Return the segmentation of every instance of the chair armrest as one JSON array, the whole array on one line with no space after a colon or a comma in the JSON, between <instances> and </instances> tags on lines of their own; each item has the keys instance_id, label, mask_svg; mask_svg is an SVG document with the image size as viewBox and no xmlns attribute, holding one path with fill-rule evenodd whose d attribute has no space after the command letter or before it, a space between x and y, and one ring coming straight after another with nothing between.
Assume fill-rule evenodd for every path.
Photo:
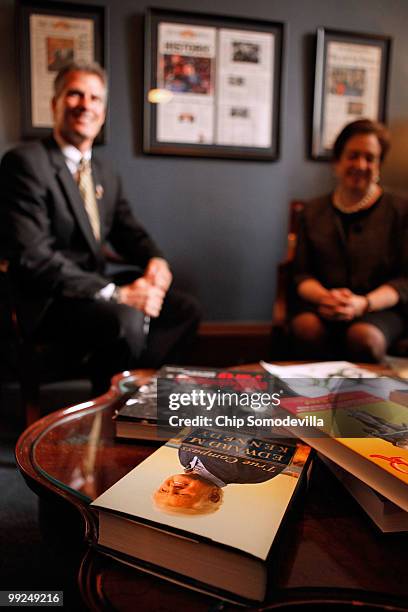
<instances>
[{"instance_id":1,"label":"chair armrest","mask_svg":"<svg viewBox=\"0 0 408 612\"><path fill-rule=\"evenodd\" d=\"M289 287L291 282L292 272L292 259L288 259L278 265L277 272L277 287L275 300L272 313L272 327L285 327L288 319L288 299Z\"/></svg>"}]
</instances>

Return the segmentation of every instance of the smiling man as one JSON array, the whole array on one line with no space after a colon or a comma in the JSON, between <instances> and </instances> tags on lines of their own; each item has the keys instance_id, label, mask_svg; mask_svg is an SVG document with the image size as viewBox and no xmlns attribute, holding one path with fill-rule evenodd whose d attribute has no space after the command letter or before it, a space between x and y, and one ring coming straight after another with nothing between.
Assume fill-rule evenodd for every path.
<instances>
[{"instance_id":1,"label":"smiling man","mask_svg":"<svg viewBox=\"0 0 408 612\"><path fill-rule=\"evenodd\" d=\"M89 73L77 70L66 71L62 70L55 81L55 94L52 100L52 107L55 125L54 132L59 136L82 152L85 152L91 148L94 140L104 123L106 114L107 91L103 74Z\"/></svg>"},{"instance_id":2,"label":"smiling man","mask_svg":"<svg viewBox=\"0 0 408 612\"><path fill-rule=\"evenodd\" d=\"M34 339L50 341L87 356L95 394L106 390L114 373L137 366L156 367L167 361L174 363L184 359L184 351L194 336L199 320L198 307L193 299L170 288L172 273L160 250L134 217L122 190L120 179L108 163L94 155L92 146L105 121L107 98L107 79L105 71L97 64L70 63L56 75L52 105L54 124L53 135L40 142L26 144L7 153L2 160L0 175L3 252L10 261L10 276L16 297L19 321L24 334ZM139 267L114 279L107 274L105 255L107 242L125 262Z\"/></svg>"}]
</instances>

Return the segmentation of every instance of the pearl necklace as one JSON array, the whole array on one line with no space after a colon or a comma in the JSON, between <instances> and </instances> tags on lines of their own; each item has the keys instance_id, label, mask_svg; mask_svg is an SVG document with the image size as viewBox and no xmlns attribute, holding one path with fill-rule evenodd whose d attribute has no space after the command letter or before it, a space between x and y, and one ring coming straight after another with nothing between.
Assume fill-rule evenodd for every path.
<instances>
[{"instance_id":1,"label":"pearl necklace","mask_svg":"<svg viewBox=\"0 0 408 612\"><path fill-rule=\"evenodd\" d=\"M359 211L367 207L375 202L377 198L377 184L372 182L369 187L367 193L357 202L351 206L345 206L342 200L341 194L342 193L336 190L333 195L333 205L339 210L343 213L347 214L351 214Z\"/></svg>"}]
</instances>

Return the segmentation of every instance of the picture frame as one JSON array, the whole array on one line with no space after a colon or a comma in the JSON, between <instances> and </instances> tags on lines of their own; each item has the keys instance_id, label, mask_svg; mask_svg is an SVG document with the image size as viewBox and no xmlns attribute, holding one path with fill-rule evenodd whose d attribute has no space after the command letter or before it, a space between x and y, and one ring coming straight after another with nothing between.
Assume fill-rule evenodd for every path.
<instances>
[{"instance_id":1,"label":"picture frame","mask_svg":"<svg viewBox=\"0 0 408 612\"><path fill-rule=\"evenodd\" d=\"M276 160L279 156L281 90L284 38L284 23L263 21L152 8L146 11L145 26L144 140L144 152L149 154L265 160Z\"/></svg>"},{"instance_id":2,"label":"picture frame","mask_svg":"<svg viewBox=\"0 0 408 612\"><path fill-rule=\"evenodd\" d=\"M17 14L17 39L20 45L21 109L21 130L23 139L42 138L51 132L53 120L50 103L53 93L53 80L64 63L77 60L96 61L104 68L107 63L107 12L103 5L89 5L43 0L19 0ZM107 135L106 123L95 141L100 144L105 143Z\"/></svg>"},{"instance_id":3,"label":"picture frame","mask_svg":"<svg viewBox=\"0 0 408 612\"><path fill-rule=\"evenodd\" d=\"M333 142L340 131L346 124L358 119L366 118L382 122L386 121L387 88L391 49L391 37L387 36L333 30L320 27L317 31L315 78L311 156L314 160L330 160Z\"/></svg>"}]
</instances>

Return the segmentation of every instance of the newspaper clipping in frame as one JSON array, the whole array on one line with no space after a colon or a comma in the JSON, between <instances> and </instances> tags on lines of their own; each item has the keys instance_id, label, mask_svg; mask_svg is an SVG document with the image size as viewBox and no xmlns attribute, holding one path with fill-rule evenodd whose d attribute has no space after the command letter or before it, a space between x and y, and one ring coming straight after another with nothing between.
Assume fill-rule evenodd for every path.
<instances>
[{"instance_id":1,"label":"newspaper clipping in frame","mask_svg":"<svg viewBox=\"0 0 408 612\"><path fill-rule=\"evenodd\" d=\"M94 22L90 19L83 19L35 14L31 14L30 19L31 82L32 126L41 128L53 126L50 100L53 94L53 82L58 71L68 62L74 60L92 61L94 57Z\"/></svg>"},{"instance_id":2,"label":"newspaper clipping in frame","mask_svg":"<svg viewBox=\"0 0 408 612\"><path fill-rule=\"evenodd\" d=\"M329 42L327 48L327 55L325 81L325 108L323 126L322 144L325 149L330 149L339 131L348 123L361 118L366 118L377 120L379 109L378 104L379 96L381 65L381 50L379 46L336 42Z\"/></svg>"},{"instance_id":3,"label":"newspaper clipping in frame","mask_svg":"<svg viewBox=\"0 0 408 612\"><path fill-rule=\"evenodd\" d=\"M216 28L182 24L163 22L159 24L158 65L157 85L172 92L173 96L169 103L157 105L157 140L161 142L175 142L203 144L214 144L214 91Z\"/></svg>"},{"instance_id":4,"label":"newspaper clipping in frame","mask_svg":"<svg viewBox=\"0 0 408 612\"><path fill-rule=\"evenodd\" d=\"M219 29L219 58L217 81L217 121L216 144L255 147L271 147L271 130L273 90L274 40L273 34L243 30Z\"/></svg>"}]
</instances>

